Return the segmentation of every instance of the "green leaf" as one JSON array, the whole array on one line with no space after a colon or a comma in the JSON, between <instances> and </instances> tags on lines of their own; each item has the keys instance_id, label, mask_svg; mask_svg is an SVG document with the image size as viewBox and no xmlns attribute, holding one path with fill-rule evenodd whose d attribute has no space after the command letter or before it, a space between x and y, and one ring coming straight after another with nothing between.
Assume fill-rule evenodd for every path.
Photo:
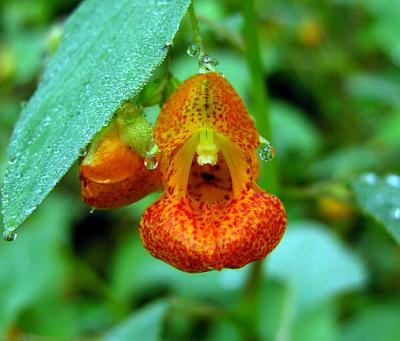
<instances>
[{"instance_id":1,"label":"green leaf","mask_svg":"<svg viewBox=\"0 0 400 341\"><path fill-rule=\"evenodd\" d=\"M368 146L364 145L358 145L360 146L355 146L338 149L329 154L314 164L311 168L311 173L319 177L341 179L346 180L350 177L358 174L369 169L377 169L382 162L381 156L377 150L375 150Z\"/></svg>"},{"instance_id":2,"label":"green leaf","mask_svg":"<svg viewBox=\"0 0 400 341\"><path fill-rule=\"evenodd\" d=\"M0 242L0 335L13 322L21 311L40 303L44 297L54 297L66 283L70 265L63 251L67 239L68 229L74 216L74 208L69 201L53 194L44 204L35 216L24 224L23 228L24 232L13 243Z\"/></svg>"},{"instance_id":3,"label":"green leaf","mask_svg":"<svg viewBox=\"0 0 400 341\"><path fill-rule=\"evenodd\" d=\"M373 173L369 173L360 177L353 182L353 189L355 193L358 204L362 209L366 213L374 218L381 223L397 242L400 243L400 176L392 174L390 174L384 177L379 177Z\"/></svg>"},{"instance_id":4,"label":"green leaf","mask_svg":"<svg viewBox=\"0 0 400 341\"><path fill-rule=\"evenodd\" d=\"M392 105L398 105L400 101L398 94L400 91L400 87L398 78L381 74L377 75L376 74L363 74L353 75L346 79L346 89L349 94L357 98L364 99L370 101L380 101Z\"/></svg>"},{"instance_id":5,"label":"green leaf","mask_svg":"<svg viewBox=\"0 0 400 341\"><path fill-rule=\"evenodd\" d=\"M278 283L270 278L264 285L261 291L260 301L259 322L258 328L262 340L300 340L304 341L321 340L336 340L337 329L336 322L336 310L332 300L327 300L311 306L298 307L294 290L287 283Z\"/></svg>"},{"instance_id":6,"label":"green leaf","mask_svg":"<svg viewBox=\"0 0 400 341\"><path fill-rule=\"evenodd\" d=\"M293 327L293 341L320 341L318 340L331 341L338 340L337 321L336 323L337 316L335 306L329 301L318 305L309 310L303 312L297 316L297 319Z\"/></svg>"},{"instance_id":7,"label":"green leaf","mask_svg":"<svg viewBox=\"0 0 400 341\"><path fill-rule=\"evenodd\" d=\"M143 308L135 313L129 318L113 329L105 336L105 341L127 341L132 340L155 341L160 339L163 319L168 309L168 304L163 301L159 301Z\"/></svg>"},{"instance_id":8,"label":"green leaf","mask_svg":"<svg viewBox=\"0 0 400 341\"><path fill-rule=\"evenodd\" d=\"M341 243L333 233L320 223L309 221L292 221L282 241L278 247L267 259L266 267L267 275L285 281L292 289L296 306L310 306L326 300L346 291L362 287L366 280L366 268L359 258Z\"/></svg>"},{"instance_id":9,"label":"green leaf","mask_svg":"<svg viewBox=\"0 0 400 341\"><path fill-rule=\"evenodd\" d=\"M102 1L98 0L86 0L66 22L64 35L57 52L51 61L36 92L23 110L12 137L8 151L9 162L4 181L3 196L3 208L5 228L9 232L16 228L42 201L79 156L79 150L86 145L101 128L109 122L113 114L123 101L138 94L165 56L190 0L163 1L147 0Z\"/></svg>"},{"instance_id":10,"label":"green leaf","mask_svg":"<svg viewBox=\"0 0 400 341\"><path fill-rule=\"evenodd\" d=\"M369 341L380 340L395 341L399 339L400 331L400 314L399 303L398 299L391 303L387 302L386 304L379 303L372 304L358 312L343 328L343 332L339 339L345 341L359 341L357 340Z\"/></svg>"}]
</instances>

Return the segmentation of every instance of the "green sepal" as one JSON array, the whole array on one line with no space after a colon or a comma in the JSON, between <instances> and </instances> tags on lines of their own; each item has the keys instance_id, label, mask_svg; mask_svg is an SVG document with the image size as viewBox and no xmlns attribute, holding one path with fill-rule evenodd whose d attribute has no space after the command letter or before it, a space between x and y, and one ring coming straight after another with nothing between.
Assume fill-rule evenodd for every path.
<instances>
[{"instance_id":1,"label":"green sepal","mask_svg":"<svg viewBox=\"0 0 400 341\"><path fill-rule=\"evenodd\" d=\"M145 117L143 111L143 106L142 106L127 102L117 111L116 122L118 126L121 138L125 143L139 154L145 157L154 145L153 134L153 129L151 124Z\"/></svg>"}]
</instances>

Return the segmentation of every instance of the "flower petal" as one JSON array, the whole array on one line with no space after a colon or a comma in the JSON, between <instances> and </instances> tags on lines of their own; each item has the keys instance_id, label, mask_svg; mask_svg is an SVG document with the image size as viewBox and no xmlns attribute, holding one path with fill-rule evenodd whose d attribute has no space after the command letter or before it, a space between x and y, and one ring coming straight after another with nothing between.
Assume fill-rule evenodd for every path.
<instances>
[{"instance_id":1,"label":"flower petal","mask_svg":"<svg viewBox=\"0 0 400 341\"><path fill-rule=\"evenodd\" d=\"M248 191L243 190L242 195L237 199L233 199L228 203L207 203L194 201L185 196L172 196L165 193L144 212L140 225L140 234L144 245L153 256L166 262L181 270L189 272L204 272L212 269L233 268L239 268L253 261L262 259L275 248L284 233L286 222L286 215L282 205L278 198L255 187Z\"/></svg>"},{"instance_id":2,"label":"flower petal","mask_svg":"<svg viewBox=\"0 0 400 341\"><path fill-rule=\"evenodd\" d=\"M205 127L211 128L216 132L220 133L227 137L243 151L252 151L256 149L259 143L259 137L255 125L238 94L226 79L217 72L194 75L182 83L165 104L158 117L154 133L156 142L162 151L171 152L184 143L196 132Z\"/></svg>"}]
</instances>

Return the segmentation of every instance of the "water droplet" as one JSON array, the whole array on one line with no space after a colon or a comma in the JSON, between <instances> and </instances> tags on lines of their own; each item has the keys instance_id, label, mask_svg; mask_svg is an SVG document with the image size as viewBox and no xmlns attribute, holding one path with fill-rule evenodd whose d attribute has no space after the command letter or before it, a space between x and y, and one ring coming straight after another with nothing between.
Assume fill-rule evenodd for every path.
<instances>
[{"instance_id":1,"label":"water droplet","mask_svg":"<svg viewBox=\"0 0 400 341\"><path fill-rule=\"evenodd\" d=\"M195 57L199 56L200 52L200 49L198 45L197 44L193 44L189 46L187 50L187 54L191 57Z\"/></svg>"},{"instance_id":2,"label":"water droplet","mask_svg":"<svg viewBox=\"0 0 400 341\"><path fill-rule=\"evenodd\" d=\"M393 214L394 219L399 220L400 220L400 208L395 208Z\"/></svg>"},{"instance_id":3,"label":"water droplet","mask_svg":"<svg viewBox=\"0 0 400 341\"><path fill-rule=\"evenodd\" d=\"M17 236L17 233L15 232L3 232L2 236L5 241L9 241L10 242L16 240Z\"/></svg>"},{"instance_id":4,"label":"water droplet","mask_svg":"<svg viewBox=\"0 0 400 341\"><path fill-rule=\"evenodd\" d=\"M50 116L46 116L43 121L43 126L45 126L45 127L49 125L51 120L51 117Z\"/></svg>"},{"instance_id":5,"label":"water droplet","mask_svg":"<svg viewBox=\"0 0 400 341\"><path fill-rule=\"evenodd\" d=\"M92 206L89 211L90 214L93 214L95 210L94 206L93 208Z\"/></svg>"},{"instance_id":6,"label":"water droplet","mask_svg":"<svg viewBox=\"0 0 400 341\"><path fill-rule=\"evenodd\" d=\"M206 54L202 54L204 55L200 55L199 60L199 67L200 65L199 73L204 73L212 71L213 73L215 70L215 66L219 64L219 63L217 60Z\"/></svg>"},{"instance_id":7,"label":"water droplet","mask_svg":"<svg viewBox=\"0 0 400 341\"><path fill-rule=\"evenodd\" d=\"M200 62L204 65L215 66L219 64L219 61L217 59L213 58L210 56L206 54L202 56Z\"/></svg>"},{"instance_id":8,"label":"water droplet","mask_svg":"<svg viewBox=\"0 0 400 341\"><path fill-rule=\"evenodd\" d=\"M12 157L8 162L9 165L14 165L16 163L17 159L17 157Z\"/></svg>"},{"instance_id":9,"label":"water droplet","mask_svg":"<svg viewBox=\"0 0 400 341\"><path fill-rule=\"evenodd\" d=\"M390 174L385 177L385 179L386 183L391 186L393 187L400 188L400 176L394 174Z\"/></svg>"},{"instance_id":10,"label":"water droplet","mask_svg":"<svg viewBox=\"0 0 400 341\"><path fill-rule=\"evenodd\" d=\"M167 42L169 43L164 44L163 49L164 51L169 49L169 47L170 47L174 44L171 42Z\"/></svg>"},{"instance_id":11,"label":"water droplet","mask_svg":"<svg viewBox=\"0 0 400 341\"><path fill-rule=\"evenodd\" d=\"M144 160L144 164L147 169L151 170L155 170L158 166L158 162L155 156L149 153L145 158Z\"/></svg>"},{"instance_id":12,"label":"water droplet","mask_svg":"<svg viewBox=\"0 0 400 341\"><path fill-rule=\"evenodd\" d=\"M206 54L201 57L201 62L205 64L211 63L212 60L210 56Z\"/></svg>"},{"instance_id":13,"label":"water droplet","mask_svg":"<svg viewBox=\"0 0 400 341\"><path fill-rule=\"evenodd\" d=\"M84 148L80 148L79 151L79 156L82 157L86 156L87 152L87 151L86 147L82 147Z\"/></svg>"},{"instance_id":14,"label":"water droplet","mask_svg":"<svg viewBox=\"0 0 400 341\"><path fill-rule=\"evenodd\" d=\"M266 139L262 137L260 137L260 144L257 151L259 158L263 161L269 161L273 159L275 155L275 151L270 142Z\"/></svg>"},{"instance_id":15,"label":"water droplet","mask_svg":"<svg viewBox=\"0 0 400 341\"><path fill-rule=\"evenodd\" d=\"M376 183L378 179L376 174L372 173L368 173L363 176L363 181L366 182L366 183L371 185Z\"/></svg>"}]
</instances>

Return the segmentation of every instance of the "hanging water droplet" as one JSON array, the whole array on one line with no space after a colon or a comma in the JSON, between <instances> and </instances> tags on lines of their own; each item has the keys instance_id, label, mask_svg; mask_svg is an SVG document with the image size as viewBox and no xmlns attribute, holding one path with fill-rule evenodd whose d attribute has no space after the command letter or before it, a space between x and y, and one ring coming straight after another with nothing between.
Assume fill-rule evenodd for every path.
<instances>
[{"instance_id":1,"label":"hanging water droplet","mask_svg":"<svg viewBox=\"0 0 400 341\"><path fill-rule=\"evenodd\" d=\"M219 64L219 61L217 59L213 58L209 55L205 54L200 59L200 63L204 65L205 66L215 66Z\"/></svg>"},{"instance_id":2,"label":"hanging water droplet","mask_svg":"<svg viewBox=\"0 0 400 341\"><path fill-rule=\"evenodd\" d=\"M204 65L205 64L211 63L212 60L210 56L206 54L201 57L201 61Z\"/></svg>"},{"instance_id":3,"label":"hanging water droplet","mask_svg":"<svg viewBox=\"0 0 400 341\"><path fill-rule=\"evenodd\" d=\"M82 147L84 148L80 148L79 151L79 156L82 157L86 156L87 152L87 151L86 147Z\"/></svg>"},{"instance_id":4,"label":"hanging water droplet","mask_svg":"<svg viewBox=\"0 0 400 341\"><path fill-rule=\"evenodd\" d=\"M202 54L204 55L200 55L199 60L199 67L200 65L199 73L214 72L215 72L215 66L219 64L219 63L217 60L206 54Z\"/></svg>"},{"instance_id":5,"label":"hanging water droplet","mask_svg":"<svg viewBox=\"0 0 400 341\"><path fill-rule=\"evenodd\" d=\"M16 240L17 236L17 233L15 232L3 232L2 236L5 241L9 241L10 242Z\"/></svg>"},{"instance_id":6,"label":"hanging water droplet","mask_svg":"<svg viewBox=\"0 0 400 341\"><path fill-rule=\"evenodd\" d=\"M155 156L150 154L147 154L144 160L144 164L147 169L151 170L155 170L158 166L158 162Z\"/></svg>"},{"instance_id":7,"label":"hanging water droplet","mask_svg":"<svg viewBox=\"0 0 400 341\"><path fill-rule=\"evenodd\" d=\"M95 210L94 206L93 208L92 206L89 211L90 214L93 214Z\"/></svg>"},{"instance_id":8,"label":"hanging water droplet","mask_svg":"<svg viewBox=\"0 0 400 341\"><path fill-rule=\"evenodd\" d=\"M171 42L169 42L163 45L163 51L167 50L174 44Z\"/></svg>"},{"instance_id":9,"label":"hanging water droplet","mask_svg":"<svg viewBox=\"0 0 400 341\"><path fill-rule=\"evenodd\" d=\"M269 161L273 159L275 155L275 151L270 142L266 139L262 137L260 137L260 144L258 148L257 153L259 157L262 161Z\"/></svg>"},{"instance_id":10,"label":"hanging water droplet","mask_svg":"<svg viewBox=\"0 0 400 341\"><path fill-rule=\"evenodd\" d=\"M191 57L195 57L199 56L200 52L200 49L198 45L197 44L193 44L189 46L187 50L187 54Z\"/></svg>"}]
</instances>

